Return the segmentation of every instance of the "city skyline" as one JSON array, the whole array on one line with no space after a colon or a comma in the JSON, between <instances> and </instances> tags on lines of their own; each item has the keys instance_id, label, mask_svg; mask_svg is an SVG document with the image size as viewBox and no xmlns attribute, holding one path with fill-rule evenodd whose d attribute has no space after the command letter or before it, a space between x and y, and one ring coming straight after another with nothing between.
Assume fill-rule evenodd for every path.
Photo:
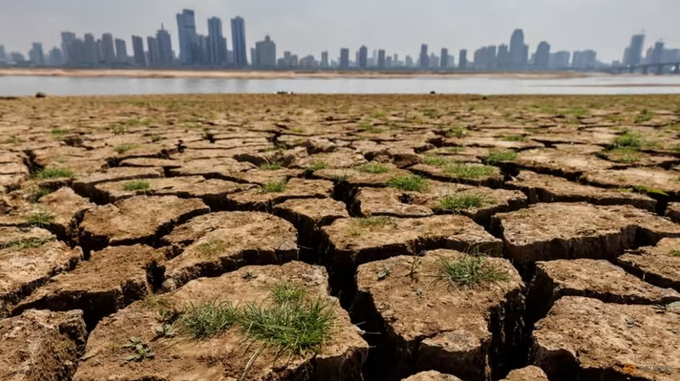
<instances>
[{"instance_id":1,"label":"city skyline","mask_svg":"<svg viewBox=\"0 0 680 381\"><path fill-rule=\"evenodd\" d=\"M676 11L680 11L680 3L666 0L651 0L642 4L628 0L568 1L555 0L548 6L536 0L489 0L479 4L433 0L430 7L417 7L400 0L394 2L388 15L374 5L367 6L360 12L348 12L359 3L352 1L340 5L327 1L294 0L286 5L256 0L247 4L231 1L157 1L133 2L125 0L111 4L87 4L79 0L64 0L58 7L40 0L29 0L20 2L8 2L0 15L0 38L7 51L19 51L25 54L32 42L42 42L46 51L59 44L59 31L70 30L78 33L89 32L99 36L105 33L125 37L129 45L130 35L149 36L163 22L172 37L173 46L179 46L177 28L172 21L178 9L195 9L197 21L216 16L223 20L225 35L229 29L229 20L238 14L247 20L246 34L251 37L248 48L267 34L277 41L280 51L295 51L302 55L365 45L400 54L417 55L420 44L427 43L434 52L446 46L452 53L464 49L473 50L477 47L506 43L507 34L519 26L525 30L527 44L535 48L543 40L548 41L554 50L595 50L604 61L620 60L622 47L627 45L630 36L645 30L649 42L663 38L667 46L680 46L680 37L674 29ZM197 33L208 35L207 23L196 22ZM50 21L40 22L42 17Z\"/></svg>"}]
</instances>

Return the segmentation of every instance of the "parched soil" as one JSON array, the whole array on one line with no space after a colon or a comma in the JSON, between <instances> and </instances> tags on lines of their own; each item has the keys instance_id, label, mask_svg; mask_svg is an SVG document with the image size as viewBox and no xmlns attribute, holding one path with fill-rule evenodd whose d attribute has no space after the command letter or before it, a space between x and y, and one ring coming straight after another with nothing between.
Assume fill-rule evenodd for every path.
<instances>
[{"instance_id":1,"label":"parched soil","mask_svg":"<svg viewBox=\"0 0 680 381\"><path fill-rule=\"evenodd\" d=\"M680 301L680 120L678 96L596 96L282 95L193 95L0 99L0 379L63 381L311 380L364 381L679 381L678 329Z\"/></svg>"}]
</instances>

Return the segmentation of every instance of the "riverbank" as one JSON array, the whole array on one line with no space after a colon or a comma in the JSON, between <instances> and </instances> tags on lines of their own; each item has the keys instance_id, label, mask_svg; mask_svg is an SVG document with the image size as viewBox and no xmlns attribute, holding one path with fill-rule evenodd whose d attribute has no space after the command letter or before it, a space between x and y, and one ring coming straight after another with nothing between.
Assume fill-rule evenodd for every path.
<instances>
[{"instance_id":1,"label":"riverbank","mask_svg":"<svg viewBox=\"0 0 680 381\"><path fill-rule=\"evenodd\" d=\"M153 78L180 78L197 79L201 78L222 79L283 79L306 78L326 79L345 78L358 78L365 79L378 78L382 79L399 78L444 78L467 77L487 77L511 79L563 79L589 77L598 74L567 72L505 73L499 72L449 72L445 73L433 72L369 72L351 71L347 72L335 71L264 71L242 70L216 70L184 69L180 70L150 69L76 69L54 68L0 68L0 76L36 76L59 77L78 77L82 78L95 77Z\"/></svg>"}]
</instances>

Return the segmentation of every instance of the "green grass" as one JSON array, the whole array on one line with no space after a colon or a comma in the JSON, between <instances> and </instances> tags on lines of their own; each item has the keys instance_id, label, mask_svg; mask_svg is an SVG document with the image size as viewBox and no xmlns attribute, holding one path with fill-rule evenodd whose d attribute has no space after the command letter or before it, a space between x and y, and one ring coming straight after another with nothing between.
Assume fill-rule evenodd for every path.
<instances>
[{"instance_id":1,"label":"green grass","mask_svg":"<svg viewBox=\"0 0 680 381\"><path fill-rule=\"evenodd\" d=\"M202 243L197 246L197 250L203 255L208 256L214 256L222 252L229 246L227 242L217 239L219 240L214 240L207 242Z\"/></svg>"},{"instance_id":2,"label":"green grass","mask_svg":"<svg viewBox=\"0 0 680 381\"><path fill-rule=\"evenodd\" d=\"M484 165L460 164L453 164L455 165L450 165L444 168L444 172L448 174L459 178L468 179L477 179L485 177L490 176L496 173L495 167L488 166Z\"/></svg>"},{"instance_id":3,"label":"green grass","mask_svg":"<svg viewBox=\"0 0 680 381\"><path fill-rule=\"evenodd\" d=\"M33 188L29 197L30 201L33 202L37 202L43 197L51 193L52 192L49 188L41 187L36 187L34 188Z\"/></svg>"},{"instance_id":4,"label":"green grass","mask_svg":"<svg viewBox=\"0 0 680 381\"><path fill-rule=\"evenodd\" d=\"M25 141L19 137L15 136L17 135L12 135L5 139L5 143L12 144L21 143Z\"/></svg>"},{"instance_id":5,"label":"green grass","mask_svg":"<svg viewBox=\"0 0 680 381\"><path fill-rule=\"evenodd\" d=\"M119 154L122 154L138 147L138 145L136 144L128 143L124 143L113 148L114 151Z\"/></svg>"},{"instance_id":6,"label":"green grass","mask_svg":"<svg viewBox=\"0 0 680 381\"><path fill-rule=\"evenodd\" d=\"M442 167L449 163L449 161L444 157L436 155L426 155L423 160L423 163L433 166Z\"/></svg>"},{"instance_id":7,"label":"green grass","mask_svg":"<svg viewBox=\"0 0 680 381\"><path fill-rule=\"evenodd\" d=\"M368 163L355 168L360 172L364 173L377 174L385 173L389 172L389 168L386 166L382 164L378 163Z\"/></svg>"},{"instance_id":8,"label":"green grass","mask_svg":"<svg viewBox=\"0 0 680 381\"><path fill-rule=\"evenodd\" d=\"M482 159L485 164L495 164L503 162L512 161L517 158L517 152L513 150L502 150L492 149L487 156Z\"/></svg>"},{"instance_id":9,"label":"green grass","mask_svg":"<svg viewBox=\"0 0 680 381\"><path fill-rule=\"evenodd\" d=\"M386 226L392 223L390 217L384 216L371 216L369 217L353 219L348 227L347 234L351 236L359 236L363 234L367 229L371 230L375 228Z\"/></svg>"},{"instance_id":10,"label":"green grass","mask_svg":"<svg viewBox=\"0 0 680 381\"><path fill-rule=\"evenodd\" d=\"M378 128L375 127L371 122L365 121L360 121L357 128L360 131L371 133L378 133L382 132L382 130Z\"/></svg>"},{"instance_id":11,"label":"green grass","mask_svg":"<svg viewBox=\"0 0 680 381\"><path fill-rule=\"evenodd\" d=\"M508 273L488 260L486 256L466 255L452 260L442 257L438 258L437 269L437 276L438 280L447 282L448 287L460 287L473 288L485 283L493 283L503 281L507 281L509 277Z\"/></svg>"},{"instance_id":12,"label":"green grass","mask_svg":"<svg viewBox=\"0 0 680 381\"><path fill-rule=\"evenodd\" d=\"M42 209L44 210L39 210L30 214L26 217L26 221L30 226L44 227L48 225L54 221L55 217L50 211Z\"/></svg>"},{"instance_id":13,"label":"green grass","mask_svg":"<svg viewBox=\"0 0 680 381\"><path fill-rule=\"evenodd\" d=\"M306 173L312 173L316 171L325 169L327 168L327 164L323 161L316 161L307 167L305 170Z\"/></svg>"},{"instance_id":14,"label":"green grass","mask_svg":"<svg viewBox=\"0 0 680 381\"><path fill-rule=\"evenodd\" d=\"M597 153L596 156L600 157L607 160L624 163L633 163L639 161L641 158L641 153L637 150L633 148L615 148L601 153Z\"/></svg>"},{"instance_id":15,"label":"green grass","mask_svg":"<svg viewBox=\"0 0 680 381\"><path fill-rule=\"evenodd\" d=\"M500 138L500 140L504 141L513 142L521 142L526 141L526 137L525 137L521 135L505 135Z\"/></svg>"},{"instance_id":16,"label":"green grass","mask_svg":"<svg viewBox=\"0 0 680 381\"><path fill-rule=\"evenodd\" d=\"M564 115L584 116L590 114L590 110L583 108L572 108L570 109L564 109L560 110L560 113Z\"/></svg>"},{"instance_id":17,"label":"green grass","mask_svg":"<svg viewBox=\"0 0 680 381\"><path fill-rule=\"evenodd\" d=\"M639 115L637 115L634 121L634 123L638 124L639 123L643 123L652 120L652 119L654 115L646 109L645 109L641 111Z\"/></svg>"},{"instance_id":18,"label":"green grass","mask_svg":"<svg viewBox=\"0 0 680 381\"><path fill-rule=\"evenodd\" d=\"M405 176L400 176L394 177L388 180L386 184L390 187L398 189L404 191L412 191L419 192L427 188L428 184L429 184L428 180L420 176L414 175L409 175Z\"/></svg>"},{"instance_id":19,"label":"green grass","mask_svg":"<svg viewBox=\"0 0 680 381\"><path fill-rule=\"evenodd\" d=\"M194 339L205 339L215 336L224 332L233 326L240 318L240 313L234 305L226 302L211 301L195 307L192 302L183 312L179 322L182 332L186 333Z\"/></svg>"},{"instance_id":20,"label":"green grass","mask_svg":"<svg viewBox=\"0 0 680 381\"><path fill-rule=\"evenodd\" d=\"M485 196L476 194L454 194L452 195L448 195L440 199L437 206L434 208L437 210L458 212L462 210L479 208L492 202Z\"/></svg>"},{"instance_id":21,"label":"green grass","mask_svg":"<svg viewBox=\"0 0 680 381\"><path fill-rule=\"evenodd\" d=\"M613 143L614 147L612 148L625 148L637 150L641 149L643 145L643 141L639 133L634 132L627 130L624 133L616 138Z\"/></svg>"},{"instance_id":22,"label":"green grass","mask_svg":"<svg viewBox=\"0 0 680 381\"><path fill-rule=\"evenodd\" d=\"M47 167L40 170L33 175L34 179L40 180L60 178L74 178L74 172L68 169L60 168Z\"/></svg>"},{"instance_id":23,"label":"green grass","mask_svg":"<svg viewBox=\"0 0 680 381\"><path fill-rule=\"evenodd\" d=\"M671 250L669 253L671 256L676 257L680 257L680 250Z\"/></svg>"},{"instance_id":24,"label":"green grass","mask_svg":"<svg viewBox=\"0 0 680 381\"><path fill-rule=\"evenodd\" d=\"M454 128L449 130L445 132L445 136L451 138L453 137L458 138L462 138L468 135L469 131L467 128L461 127L457 127L459 128Z\"/></svg>"},{"instance_id":25,"label":"green grass","mask_svg":"<svg viewBox=\"0 0 680 381\"><path fill-rule=\"evenodd\" d=\"M151 141L155 143L160 141L164 138L160 135L152 135L151 137Z\"/></svg>"},{"instance_id":26,"label":"green grass","mask_svg":"<svg viewBox=\"0 0 680 381\"><path fill-rule=\"evenodd\" d=\"M459 153L463 151L464 149L463 147L457 146L446 147L446 151L452 153Z\"/></svg>"},{"instance_id":27,"label":"green grass","mask_svg":"<svg viewBox=\"0 0 680 381\"><path fill-rule=\"evenodd\" d=\"M32 237L30 238L25 238L17 240L7 242L3 244L0 244L0 249L20 250L40 247L47 242L51 241L51 238L44 238Z\"/></svg>"},{"instance_id":28,"label":"green grass","mask_svg":"<svg viewBox=\"0 0 680 381\"><path fill-rule=\"evenodd\" d=\"M62 135L67 134L71 131L67 129L58 128L54 128L51 130L51 134L54 135Z\"/></svg>"},{"instance_id":29,"label":"green grass","mask_svg":"<svg viewBox=\"0 0 680 381\"><path fill-rule=\"evenodd\" d=\"M134 181L128 182L122 185L122 189L125 191L144 191L149 189L151 184L147 181L139 180L138 181Z\"/></svg>"},{"instance_id":30,"label":"green grass","mask_svg":"<svg viewBox=\"0 0 680 381\"><path fill-rule=\"evenodd\" d=\"M127 133L126 132L126 128L123 126L113 126L109 128L111 132L115 135L119 135Z\"/></svg>"},{"instance_id":31,"label":"green grass","mask_svg":"<svg viewBox=\"0 0 680 381\"><path fill-rule=\"evenodd\" d=\"M282 164L277 162L273 162L275 163L265 163L261 165L260 164L260 169L267 170L278 170L284 168Z\"/></svg>"},{"instance_id":32,"label":"green grass","mask_svg":"<svg viewBox=\"0 0 680 381\"><path fill-rule=\"evenodd\" d=\"M275 181L273 182L268 182L262 185L261 189L260 190L261 193L278 193L282 192L286 189L287 185L286 181Z\"/></svg>"}]
</instances>

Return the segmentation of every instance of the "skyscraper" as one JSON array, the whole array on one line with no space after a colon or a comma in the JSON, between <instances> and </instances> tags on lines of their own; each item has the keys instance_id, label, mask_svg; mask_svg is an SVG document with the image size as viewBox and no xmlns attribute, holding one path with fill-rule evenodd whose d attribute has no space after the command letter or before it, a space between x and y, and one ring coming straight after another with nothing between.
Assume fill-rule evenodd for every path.
<instances>
[{"instance_id":1,"label":"skyscraper","mask_svg":"<svg viewBox=\"0 0 680 381\"><path fill-rule=\"evenodd\" d=\"M136 36L132 36L132 41L134 60L134 65L142 67L146 66L146 63L144 51L143 41L142 37Z\"/></svg>"},{"instance_id":2,"label":"skyscraper","mask_svg":"<svg viewBox=\"0 0 680 381\"><path fill-rule=\"evenodd\" d=\"M377 67L380 69L384 69L386 67L386 63L385 50L382 49L378 51Z\"/></svg>"},{"instance_id":3,"label":"skyscraper","mask_svg":"<svg viewBox=\"0 0 680 381\"><path fill-rule=\"evenodd\" d=\"M6 61L6 54L4 45L1 45L0 43L0 61Z\"/></svg>"},{"instance_id":4,"label":"skyscraper","mask_svg":"<svg viewBox=\"0 0 680 381\"><path fill-rule=\"evenodd\" d=\"M29 53L29 59L37 66L44 66L45 62L43 48L41 43L34 43L33 42L31 51Z\"/></svg>"},{"instance_id":5,"label":"skyscraper","mask_svg":"<svg viewBox=\"0 0 680 381\"><path fill-rule=\"evenodd\" d=\"M113 64L116 60L113 37L110 33L106 33L102 35L102 49L103 61L107 64Z\"/></svg>"},{"instance_id":6,"label":"skyscraper","mask_svg":"<svg viewBox=\"0 0 680 381\"><path fill-rule=\"evenodd\" d=\"M387 56L385 62L386 69L387 68L389 68L393 66L393 61L391 56Z\"/></svg>"},{"instance_id":7,"label":"skyscraper","mask_svg":"<svg viewBox=\"0 0 680 381\"><path fill-rule=\"evenodd\" d=\"M195 64L195 59L193 56L193 45L197 43L196 27L195 20L195 15L194 10L184 9L182 13L177 14L178 33L179 37L180 61L183 64Z\"/></svg>"},{"instance_id":8,"label":"skyscraper","mask_svg":"<svg viewBox=\"0 0 680 381\"><path fill-rule=\"evenodd\" d=\"M554 53L550 54L549 68L554 69L564 69L569 67L571 53L567 51L561 51Z\"/></svg>"},{"instance_id":9,"label":"skyscraper","mask_svg":"<svg viewBox=\"0 0 680 381\"><path fill-rule=\"evenodd\" d=\"M253 65L257 62L257 67L261 68L272 69L276 67L276 45L271 39L268 34L263 41L256 42L255 53L255 57L252 57Z\"/></svg>"},{"instance_id":10,"label":"skyscraper","mask_svg":"<svg viewBox=\"0 0 680 381\"><path fill-rule=\"evenodd\" d=\"M420 57L419 55L420 59L419 61L420 63L420 67L425 69L429 68L429 64L428 47L426 44L422 44L421 46Z\"/></svg>"},{"instance_id":11,"label":"skyscraper","mask_svg":"<svg viewBox=\"0 0 680 381\"><path fill-rule=\"evenodd\" d=\"M543 41L539 43L536 53L534 65L540 68L545 69L547 68L549 63L550 57L550 46L547 42Z\"/></svg>"},{"instance_id":12,"label":"skyscraper","mask_svg":"<svg viewBox=\"0 0 680 381\"><path fill-rule=\"evenodd\" d=\"M149 66L157 66L161 63L160 58L158 41L156 38L149 36L147 37L148 51L148 60Z\"/></svg>"},{"instance_id":13,"label":"skyscraper","mask_svg":"<svg viewBox=\"0 0 680 381\"><path fill-rule=\"evenodd\" d=\"M75 55L74 49L75 47L74 41L76 40L76 35L71 32L62 32L61 34L62 46L61 44L63 58L65 63L70 64L74 64L76 60L76 57L71 57Z\"/></svg>"},{"instance_id":14,"label":"skyscraper","mask_svg":"<svg viewBox=\"0 0 680 381\"><path fill-rule=\"evenodd\" d=\"M366 69L368 66L368 51L366 46L362 45L359 50L358 55L358 66L363 69Z\"/></svg>"},{"instance_id":15,"label":"skyscraper","mask_svg":"<svg viewBox=\"0 0 680 381\"><path fill-rule=\"evenodd\" d=\"M241 17L237 16L231 20L232 36L232 40L234 55L234 63L235 67L240 68L246 67L248 64L246 49L245 20Z\"/></svg>"},{"instance_id":16,"label":"skyscraper","mask_svg":"<svg viewBox=\"0 0 680 381\"><path fill-rule=\"evenodd\" d=\"M116 55L116 61L119 63L126 63L128 62L128 58L126 46L126 42L124 40L120 39L116 39L115 41Z\"/></svg>"},{"instance_id":17,"label":"skyscraper","mask_svg":"<svg viewBox=\"0 0 680 381\"><path fill-rule=\"evenodd\" d=\"M406 55L405 58L405 66L409 68L413 67L414 65L413 59L410 55Z\"/></svg>"},{"instance_id":18,"label":"skyscraper","mask_svg":"<svg viewBox=\"0 0 680 381\"><path fill-rule=\"evenodd\" d=\"M583 51L573 51L572 65L570 65L574 68L581 69L590 69L594 68L597 64L597 53L592 50L587 50Z\"/></svg>"},{"instance_id":19,"label":"skyscraper","mask_svg":"<svg viewBox=\"0 0 680 381\"><path fill-rule=\"evenodd\" d=\"M510 62L511 66L516 69L525 67L527 63L528 57L528 46L524 42L524 34L522 29L516 29L513 33L511 37L510 48L509 46Z\"/></svg>"},{"instance_id":20,"label":"skyscraper","mask_svg":"<svg viewBox=\"0 0 680 381\"><path fill-rule=\"evenodd\" d=\"M321 61L320 66L323 68L328 68L329 66L329 62L328 53L327 51L323 51L321 54Z\"/></svg>"},{"instance_id":21,"label":"skyscraper","mask_svg":"<svg viewBox=\"0 0 680 381\"><path fill-rule=\"evenodd\" d=\"M448 50L447 48L443 48L441 49L440 60L440 68L443 69L447 68L449 64L449 59Z\"/></svg>"},{"instance_id":22,"label":"skyscraper","mask_svg":"<svg viewBox=\"0 0 680 381\"><path fill-rule=\"evenodd\" d=\"M208 19L208 52L210 65L219 66L226 63L226 45L224 40L222 23L221 19L217 17Z\"/></svg>"},{"instance_id":23,"label":"skyscraper","mask_svg":"<svg viewBox=\"0 0 680 381\"><path fill-rule=\"evenodd\" d=\"M462 49L459 53L459 69L464 70L467 68L467 62L468 64L467 57L467 51L466 49Z\"/></svg>"},{"instance_id":24,"label":"skyscraper","mask_svg":"<svg viewBox=\"0 0 680 381\"><path fill-rule=\"evenodd\" d=\"M659 41L655 43L654 49L652 55L652 62L650 63L657 64L658 64L662 62L662 58L664 49L664 43L661 41Z\"/></svg>"},{"instance_id":25,"label":"skyscraper","mask_svg":"<svg viewBox=\"0 0 680 381\"><path fill-rule=\"evenodd\" d=\"M95 65L98 61L98 50L96 42L93 35L88 33L84 37L84 49L85 57L84 63L91 65Z\"/></svg>"},{"instance_id":26,"label":"skyscraper","mask_svg":"<svg viewBox=\"0 0 680 381\"><path fill-rule=\"evenodd\" d=\"M63 64L64 62L63 55L61 49L55 46L49 51L47 63L52 66L58 66ZM2 61L2 57L0 55L0 61Z\"/></svg>"},{"instance_id":27,"label":"skyscraper","mask_svg":"<svg viewBox=\"0 0 680 381\"><path fill-rule=\"evenodd\" d=\"M349 49L347 48L342 48L340 51L340 68L343 69L348 69L349 67Z\"/></svg>"},{"instance_id":28,"label":"skyscraper","mask_svg":"<svg viewBox=\"0 0 680 381\"><path fill-rule=\"evenodd\" d=\"M642 54L644 46L645 34L639 34L631 36L631 41L628 49L628 53L625 58L624 63L626 65L637 65L641 63L642 59Z\"/></svg>"},{"instance_id":29,"label":"skyscraper","mask_svg":"<svg viewBox=\"0 0 680 381\"><path fill-rule=\"evenodd\" d=\"M161 30L157 30L156 39L158 50L158 55L156 64L163 65L171 65L174 60L174 55L172 49L171 37L169 33L165 30L163 24L161 26Z\"/></svg>"}]
</instances>

